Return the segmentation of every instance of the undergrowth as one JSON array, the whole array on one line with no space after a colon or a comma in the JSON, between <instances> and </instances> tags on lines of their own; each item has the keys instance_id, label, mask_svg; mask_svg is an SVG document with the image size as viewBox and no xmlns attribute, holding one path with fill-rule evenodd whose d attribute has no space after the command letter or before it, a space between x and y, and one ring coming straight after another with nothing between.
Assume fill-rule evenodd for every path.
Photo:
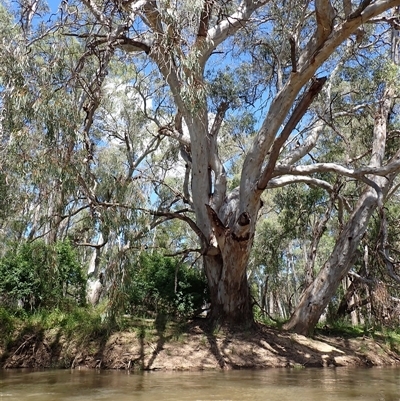
<instances>
[{"instance_id":1,"label":"undergrowth","mask_svg":"<svg viewBox=\"0 0 400 401\"><path fill-rule=\"evenodd\" d=\"M318 334L318 333L330 336L336 336L350 338L355 338L367 335L371 335L371 328L368 326L353 326L346 322L340 320L327 324L318 324L315 333Z\"/></svg>"},{"instance_id":2,"label":"undergrowth","mask_svg":"<svg viewBox=\"0 0 400 401\"><path fill-rule=\"evenodd\" d=\"M23 333L30 333L47 332L64 336L65 338L83 343L93 340L105 339L115 332L122 331L134 331L139 338L154 339L161 337L165 339L180 339L186 331L186 323L179 321L175 321L167 315L162 314L154 319L143 318L127 315L116 317L106 315L106 305L100 305L96 308L88 307L77 307L71 308L67 311L63 311L56 308L52 310L39 310L32 313L28 313L20 309L16 310L8 310L0 306L0 347L5 348Z\"/></svg>"},{"instance_id":3,"label":"undergrowth","mask_svg":"<svg viewBox=\"0 0 400 401\"><path fill-rule=\"evenodd\" d=\"M0 334L3 347L21 332L28 332L51 331L60 332L68 338L73 338L79 340L88 340L106 336L119 328L115 324L106 319L101 309L76 307L68 311L62 311L56 308L52 310L40 310L30 314L20 310L9 310L0 307Z\"/></svg>"}]
</instances>

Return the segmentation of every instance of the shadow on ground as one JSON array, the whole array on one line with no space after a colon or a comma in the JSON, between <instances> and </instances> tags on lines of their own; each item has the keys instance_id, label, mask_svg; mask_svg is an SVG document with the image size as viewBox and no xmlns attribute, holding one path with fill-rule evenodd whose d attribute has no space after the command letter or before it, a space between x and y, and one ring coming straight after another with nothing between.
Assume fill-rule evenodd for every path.
<instances>
[{"instance_id":1,"label":"shadow on ground","mask_svg":"<svg viewBox=\"0 0 400 401\"><path fill-rule=\"evenodd\" d=\"M130 370L194 370L217 369L255 369L275 367L379 366L400 364L400 357L387 342L385 338L375 338L363 336L346 338L319 333L313 339L291 333L279 331L259 324L254 330L237 333L224 330L211 331L205 319L197 319L184 326L168 323L164 316L160 315L153 322L144 320L133 323L129 331L111 333L101 333L95 338L76 338L72 335L66 336L60 331L29 330L22 332L1 352L0 359L1 366L5 368L17 368L24 367L37 368L42 367L119 369Z\"/></svg>"}]
</instances>

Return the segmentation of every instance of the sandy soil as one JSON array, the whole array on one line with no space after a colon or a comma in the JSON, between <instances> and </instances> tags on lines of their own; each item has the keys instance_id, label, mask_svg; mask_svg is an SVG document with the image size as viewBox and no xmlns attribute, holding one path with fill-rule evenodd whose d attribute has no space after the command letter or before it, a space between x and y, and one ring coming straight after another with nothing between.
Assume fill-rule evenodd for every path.
<instances>
[{"instance_id":1,"label":"sandy soil","mask_svg":"<svg viewBox=\"0 0 400 401\"><path fill-rule=\"evenodd\" d=\"M9 345L7 350L0 350L0 365L4 368L19 368L23 367L38 368L76 368L166 370L187 370L263 368L276 367L316 367L400 365L400 354L390 350L390 344L384 339L378 340L367 337L345 338L320 335L310 338L291 333L282 332L260 325L254 332L232 333L224 331L210 332L202 320L192 322L183 332L178 328L159 330L134 329L124 332L120 332L98 339L85 339L67 338L60 332L55 331L26 333Z\"/></svg>"}]
</instances>

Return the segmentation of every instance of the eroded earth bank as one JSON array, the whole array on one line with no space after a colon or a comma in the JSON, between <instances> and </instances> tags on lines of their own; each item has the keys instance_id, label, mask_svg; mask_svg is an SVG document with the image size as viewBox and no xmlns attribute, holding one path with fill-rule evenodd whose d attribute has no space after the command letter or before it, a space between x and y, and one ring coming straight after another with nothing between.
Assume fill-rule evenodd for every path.
<instances>
[{"instance_id":1,"label":"eroded earth bank","mask_svg":"<svg viewBox=\"0 0 400 401\"><path fill-rule=\"evenodd\" d=\"M259 325L254 332L232 333L222 330L217 332L208 330L206 325L201 319L190 323L184 330L178 325L167 328L150 328L142 326L127 331L98 336L98 338L79 338L72 335L65 335L59 330L32 330L23 332L1 349L1 367L6 368L80 368L148 370L191 370L287 367L379 366L400 365L400 351L388 338L379 335L354 337L348 336L331 336L328 331L320 333L311 338L277 330Z\"/></svg>"}]
</instances>

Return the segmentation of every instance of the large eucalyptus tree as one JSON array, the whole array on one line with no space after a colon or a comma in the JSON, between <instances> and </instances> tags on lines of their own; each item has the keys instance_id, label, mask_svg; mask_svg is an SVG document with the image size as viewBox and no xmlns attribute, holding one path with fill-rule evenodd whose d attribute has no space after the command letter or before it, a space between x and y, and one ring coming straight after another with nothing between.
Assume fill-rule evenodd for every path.
<instances>
[{"instance_id":1,"label":"large eucalyptus tree","mask_svg":"<svg viewBox=\"0 0 400 401\"><path fill-rule=\"evenodd\" d=\"M150 116L158 126L159 135L174 138L180 145L181 153L186 162L186 177L180 198L188 207L173 211L175 217L187 222L198 236L212 302L212 318L220 323L248 326L253 322L252 307L246 273L263 192L271 188L296 182L319 185L331 192L335 190L329 182L317 178L317 174L329 172L363 181L367 185L344 225L332 254L319 275L303 296L298 309L286 327L306 334L315 324L337 286L340 279L350 269L358 245L373 210L381 204L400 165L399 154L384 162L386 120L393 97L393 89L389 86L381 95L371 142L372 150L368 165L357 169L350 164L316 162L306 156L318 143L324 124L319 121L296 147L290 145L291 134L301 121L315 98L340 62L340 54L346 51L346 43L352 42L350 52L356 52L361 40L366 47L389 24L398 24L398 17L388 11L400 5L400 0L352 1L317 0L313 2L285 2L262 0L222 1L214 0L162 1L148 0L126 1L106 1L83 0L64 4L63 12L69 14L74 23L81 5L86 6L86 30L75 31L76 36L87 39L87 50L102 55L132 54L128 62L145 65L144 71L157 70L169 88L170 100L165 108L174 118ZM229 109L234 107L231 97L222 95L214 111L211 107L212 88L207 79L207 71L224 73L231 64L249 65L253 74L244 87L248 92L235 94L248 99L255 89L254 76L265 83L265 91L258 100L260 108L252 114L258 122L250 146L246 147L238 187L229 186L228 164L221 158L220 133L224 128ZM164 98L159 91L159 109L154 103L152 113L158 111L169 96L164 90ZM162 209L155 213L171 217L171 211ZM88 111L95 110L94 104L89 104Z\"/></svg>"}]
</instances>

